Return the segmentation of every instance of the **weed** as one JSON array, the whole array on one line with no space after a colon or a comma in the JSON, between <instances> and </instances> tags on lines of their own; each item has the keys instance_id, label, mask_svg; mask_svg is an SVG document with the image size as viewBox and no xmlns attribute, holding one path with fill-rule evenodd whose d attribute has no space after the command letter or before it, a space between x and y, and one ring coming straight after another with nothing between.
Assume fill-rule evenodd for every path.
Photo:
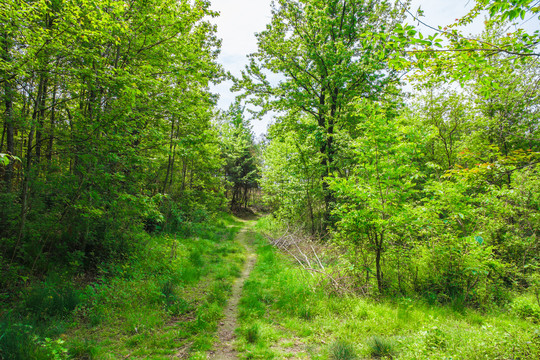
<instances>
[{"instance_id":1,"label":"weed","mask_svg":"<svg viewBox=\"0 0 540 360\"><path fill-rule=\"evenodd\" d=\"M21 324L10 324L10 321L3 320L0 324L0 359L12 359L14 360L27 358L29 349L31 345L31 339L30 335L32 332L32 326Z\"/></svg>"},{"instance_id":2,"label":"weed","mask_svg":"<svg viewBox=\"0 0 540 360\"><path fill-rule=\"evenodd\" d=\"M184 283L187 284L193 284L197 282L201 277L201 273L200 269L190 264L182 268L180 273L179 276Z\"/></svg>"},{"instance_id":3,"label":"weed","mask_svg":"<svg viewBox=\"0 0 540 360\"><path fill-rule=\"evenodd\" d=\"M176 285L174 283L171 279L168 279L162 284L161 289L161 293L165 298L167 302L169 298L173 298L175 294L175 289Z\"/></svg>"},{"instance_id":4,"label":"weed","mask_svg":"<svg viewBox=\"0 0 540 360\"><path fill-rule=\"evenodd\" d=\"M333 343L330 347L330 360L353 360L358 358L353 345L343 340L340 340Z\"/></svg>"},{"instance_id":5,"label":"weed","mask_svg":"<svg viewBox=\"0 0 540 360\"><path fill-rule=\"evenodd\" d=\"M217 282L219 283L215 283L207 299L208 302L216 302L221 306L225 305L232 287L230 284L223 282Z\"/></svg>"},{"instance_id":6,"label":"weed","mask_svg":"<svg viewBox=\"0 0 540 360\"><path fill-rule=\"evenodd\" d=\"M482 326L484 323L484 317L480 315L475 312L471 312L473 313L468 314L467 318L470 324L471 323L473 325Z\"/></svg>"},{"instance_id":7,"label":"weed","mask_svg":"<svg viewBox=\"0 0 540 360\"><path fill-rule=\"evenodd\" d=\"M27 313L34 317L36 319L42 321L46 320L47 318L62 317L68 314L75 309L80 302L80 295L75 289L68 285L60 286L53 282L53 283L46 282L30 289L24 297L24 302Z\"/></svg>"},{"instance_id":8,"label":"weed","mask_svg":"<svg viewBox=\"0 0 540 360\"><path fill-rule=\"evenodd\" d=\"M217 327L217 321L221 318L222 314L222 309L220 305L216 303L205 303L197 309L196 314L196 328L203 330L211 330Z\"/></svg>"},{"instance_id":9,"label":"weed","mask_svg":"<svg viewBox=\"0 0 540 360\"><path fill-rule=\"evenodd\" d=\"M192 307L189 302L184 299L180 297L176 297L175 296L174 301L169 302L166 307L166 308L170 315L174 316L178 316L184 314L185 314L192 310Z\"/></svg>"},{"instance_id":10,"label":"weed","mask_svg":"<svg viewBox=\"0 0 540 360\"><path fill-rule=\"evenodd\" d=\"M203 254L202 249L201 251L200 247L197 247L191 251L189 257L191 264L192 264L196 267L201 267L204 265Z\"/></svg>"}]
</instances>

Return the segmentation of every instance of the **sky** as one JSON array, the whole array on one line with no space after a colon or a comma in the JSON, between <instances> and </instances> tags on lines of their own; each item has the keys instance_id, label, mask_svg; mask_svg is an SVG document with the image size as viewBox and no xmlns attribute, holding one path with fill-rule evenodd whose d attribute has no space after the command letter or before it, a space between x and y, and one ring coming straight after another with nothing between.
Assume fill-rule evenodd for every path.
<instances>
[{"instance_id":1,"label":"sky","mask_svg":"<svg viewBox=\"0 0 540 360\"><path fill-rule=\"evenodd\" d=\"M213 0L211 9L219 12L220 16L211 21L217 25L218 31L218 37L222 39L222 46L219 61L226 71L230 71L234 76L239 76L247 63L247 55L256 52L257 48L255 33L262 31L271 18L271 0ZM439 25L443 26L450 24L467 13L474 4L474 0L412 0L411 12L415 13L420 6L424 13L422 21L435 27ZM212 88L213 92L221 95L217 106L226 110L238 94L233 93L229 90L233 82L227 81ZM268 125L272 120L270 115L262 120L252 120L253 131L258 136L264 134ZM478 34L481 30L481 20L470 27L465 31ZM427 33L427 29L420 25L420 29ZM411 18L408 23L413 24L414 22Z\"/></svg>"}]
</instances>

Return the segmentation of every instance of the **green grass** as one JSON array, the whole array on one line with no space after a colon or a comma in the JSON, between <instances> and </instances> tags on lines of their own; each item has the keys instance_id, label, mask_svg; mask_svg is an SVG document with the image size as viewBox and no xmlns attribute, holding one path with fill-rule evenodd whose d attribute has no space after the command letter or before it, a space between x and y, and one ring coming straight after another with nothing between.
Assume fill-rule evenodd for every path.
<instances>
[{"instance_id":1,"label":"green grass","mask_svg":"<svg viewBox=\"0 0 540 360\"><path fill-rule=\"evenodd\" d=\"M147 234L143 245L123 263L111 264L101 269L93 282L82 287L59 280L48 280L31 287L22 296L17 311L4 312L0 319L0 359L123 359L168 359L181 353L184 358L199 358L213 346L217 325L223 314L223 308L230 294L233 280L240 274L245 257L244 248L233 239L240 226L231 216L225 216L209 224L194 224L190 230L192 236L185 238L172 234L151 236Z\"/></svg>"},{"instance_id":2,"label":"green grass","mask_svg":"<svg viewBox=\"0 0 540 360\"><path fill-rule=\"evenodd\" d=\"M335 296L317 286L318 281L307 274L285 255L270 247L262 237L258 236L256 242L258 260L249 280L245 284L240 306L239 332L246 334L253 324L258 324L259 334L257 342L249 342L246 336L238 337L237 346L241 359L280 359L292 357L303 359L342 359L350 358L369 359L373 358L412 359L540 359L540 330L537 325L534 304L530 298L517 299L512 306L489 313L482 313L471 309L448 306L434 306L410 299L377 300L353 296Z\"/></svg>"},{"instance_id":3,"label":"green grass","mask_svg":"<svg viewBox=\"0 0 540 360\"><path fill-rule=\"evenodd\" d=\"M331 360L353 360L357 359L357 355L352 344L344 341L337 341L330 346L330 352L329 356Z\"/></svg>"},{"instance_id":4,"label":"green grass","mask_svg":"<svg viewBox=\"0 0 540 360\"><path fill-rule=\"evenodd\" d=\"M169 359L175 356L188 359L205 359L216 342L216 330L231 292L233 280L240 274L246 256L242 246L232 239L239 227L231 218L225 222L191 228L192 236L187 239L172 235L148 236L144 246L124 263L104 267L91 284L83 287L53 277L25 289L17 308L0 312L0 359ZM540 359L540 330L538 326L538 308L533 296L525 294L516 298L507 308L489 314L454 306L434 306L407 298L388 300L377 300L352 296L337 296L318 286L320 280L307 274L285 255L270 247L262 236L256 234L254 242L258 257L255 268L245 283L240 301L236 348L240 359L308 359L319 360L342 359ZM258 226L266 226L263 218Z\"/></svg>"},{"instance_id":5,"label":"green grass","mask_svg":"<svg viewBox=\"0 0 540 360\"><path fill-rule=\"evenodd\" d=\"M196 236L186 239L175 239L172 235L154 237L125 270L126 277L117 277L103 285L101 290L92 295L90 316L80 316L77 320L79 325L70 331L66 343L71 352L94 359L115 359L127 356L131 359L143 358L168 359L178 353L191 354L196 358L198 353L209 350L212 346L218 322L222 316L225 303L230 294L232 281L238 276L245 257L242 246L232 240L237 228L227 228L223 225L210 231L199 231ZM92 320L96 313L100 315L98 320Z\"/></svg>"}]
</instances>

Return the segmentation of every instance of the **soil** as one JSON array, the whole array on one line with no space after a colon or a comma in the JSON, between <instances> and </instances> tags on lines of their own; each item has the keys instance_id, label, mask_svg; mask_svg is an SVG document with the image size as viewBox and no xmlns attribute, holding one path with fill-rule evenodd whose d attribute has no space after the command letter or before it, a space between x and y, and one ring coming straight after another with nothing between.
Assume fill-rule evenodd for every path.
<instances>
[{"instance_id":1,"label":"soil","mask_svg":"<svg viewBox=\"0 0 540 360\"><path fill-rule=\"evenodd\" d=\"M220 324L217 331L219 339L214 350L209 353L209 359L214 360L224 360L237 359L237 354L234 348L234 341L236 337L235 332L237 326L238 306L241 296L244 283L249 276L254 267L256 260L256 255L249 243L251 232L246 226L237 234L237 239L246 249L247 259L240 277L234 283L232 289L232 294L226 306L224 313L224 318Z\"/></svg>"}]
</instances>

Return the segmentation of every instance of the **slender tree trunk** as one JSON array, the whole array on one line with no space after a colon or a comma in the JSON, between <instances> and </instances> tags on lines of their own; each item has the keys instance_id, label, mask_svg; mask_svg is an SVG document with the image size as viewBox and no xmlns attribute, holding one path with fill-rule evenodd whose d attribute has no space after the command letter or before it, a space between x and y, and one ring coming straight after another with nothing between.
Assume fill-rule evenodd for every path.
<instances>
[{"instance_id":1,"label":"slender tree trunk","mask_svg":"<svg viewBox=\"0 0 540 360\"><path fill-rule=\"evenodd\" d=\"M4 118L4 127L6 134L6 150L7 154L14 155L15 151L14 132L13 103L13 88L12 82L6 79L10 76L5 72L4 89L4 103L5 107ZM9 55L10 49L10 43L7 31L2 32L3 39L2 44L2 60L9 63L11 60ZM11 192L12 188L13 169L14 169L12 160L10 161L6 168L4 176L4 180L7 192Z\"/></svg>"},{"instance_id":2,"label":"slender tree trunk","mask_svg":"<svg viewBox=\"0 0 540 360\"><path fill-rule=\"evenodd\" d=\"M335 200L335 196L331 190L327 179L326 178L331 175L334 167L334 157L335 153L334 146L334 118L337 112L336 99L335 100L336 94L332 94L331 99L330 113L323 113L325 107L329 102L325 94L326 90L322 88L322 93L319 99L320 107L321 108L318 119L318 125L325 130L326 140L322 142L320 150L322 157L321 164L323 167L322 182L322 186L324 197L325 209L323 217L323 227L327 230L332 223L331 216L332 204Z\"/></svg>"},{"instance_id":3,"label":"slender tree trunk","mask_svg":"<svg viewBox=\"0 0 540 360\"><path fill-rule=\"evenodd\" d=\"M3 126L2 137L0 143L0 153L2 152L4 144L5 136L7 128L7 122L4 122Z\"/></svg>"},{"instance_id":4,"label":"slender tree trunk","mask_svg":"<svg viewBox=\"0 0 540 360\"><path fill-rule=\"evenodd\" d=\"M32 164L32 147L35 128L34 122L33 122L28 136L27 145L26 164L26 168L24 174L23 186L22 190L21 199L21 207L19 219L20 219L19 228L17 236L17 240L16 245L13 251L11 262L13 262L20 246L24 232L27 215L28 200L29 190L30 172Z\"/></svg>"},{"instance_id":5,"label":"slender tree trunk","mask_svg":"<svg viewBox=\"0 0 540 360\"><path fill-rule=\"evenodd\" d=\"M33 159L32 152L34 140L34 135L36 131L36 123L41 109L40 108L46 87L45 83L46 81L45 75L41 75L39 83L38 92L35 99L30 131L28 135L26 159L25 158L26 168L24 172L24 178L21 199L20 224L17 239L17 243L13 253L12 260L13 261L23 236L24 232L28 209L28 203L30 187L30 181ZM36 144L36 151L37 149L37 142Z\"/></svg>"},{"instance_id":6,"label":"slender tree trunk","mask_svg":"<svg viewBox=\"0 0 540 360\"><path fill-rule=\"evenodd\" d=\"M308 210L310 218L311 226L311 234L314 235L315 233L314 215L313 212L312 201L310 193L309 188L306 188L306 196L308 204Z\"/></svg>"},{"instance_id":7,"label":"slender tree trunk","mask_svg":"<svg viewBox=\"0 0 540 360\"><path fill-rule=\"evenodd\" d=\"M378 236L375 232L376 254L376 272L378 289L380 294L382 294L384 289L383 282L383 274L381 266L381 257L383 241L383 235L382 233Z\"/></svg>"},{"instance_id":8,"label":"slender tree trunk","mask_svg":"<svg viewBox=\"0 0 540 360\"><path fill-rule=\"evenodd\" d=\"M185 190L186 181L187 171L187 160L184 158L182 158L182 174L181 191L184 192Z\"/></svg>"},{"instance_id":9,"label":"slender tree trunk","mask_svg":"<svg viewBox=\"0 0 540 360\"><path fill-rule=\"evenodd\" d=\"M48 65L50 56L46 54L49 52L45 49L45 55L42 61L42 66L40 78L40 88L38 91L37 106L38 106L36 134L35 157L35 162L39 163L41 160L42 147L45 116L47 95L48 83L49 82L47 65ZM50 30L53 28L54 18L48 14L45 17L45 29ZM51 41L47 38L46 42L47 46Z\"/></svg>"},{"instance_id":10,"label":"slender tree trunk","mask_svg":"<svg viewBox=\"0 0 540 360\"><path fill-rule=\"evenodd\" d=\"M57 91L58 89L56 81L55 82L52 97L52 103L50 119L50 124L48 148L47 158L48 166L50 167L52 162L52 158L54 141L55 128L56 104Z\"/></svg>"},{"instance_id":11,"label":"slender tree trunk","mask_svg":"<svg viewBox=\"0 0 540 360\"><path fill-rule=\"evenodd\" d=\"M191 189L193 189L193 185L194 171L194 159L192 159L191 164L190 176L189 187Z\"/></svg>"},{"instance_id":12,"label":"slender tree trunk","mask_svg":"<svg viewBox=\"0 0 540 360\"><path fill-rule=\"evenodd\" d=\"M171 129L170 138L169 151L167 167L166 177L165 177L162 189L162 193L164 194L166 190L170 174L171 174L171 170L173 158L172 155L173 151L174 133L175 125L175 121L174 116L171 122Z\"/></svg>"},{"instance_id":13,"label":"slender tree trunk","mask_svg":"<svg viewBox=\"0 0 540 360\"><path fill-rule=\"evenodd\" d=\"M36 163L39 163L41 158L42 138L44 123L47 92L48 82L48 78L44 71L40 78L37 101L37 109L35 109L36 116L37 122L36 130L35 159Z\"/></svg>"},{"instance_id":14,"label":"slender tree trunk","mask_svg":"<svg viewBox=\"0 0 540 360\"><path fill-rule=\"evenodd\" d=\"M169 189L172 187L174 175L174 169L176 154L176 144L174 144L172 156L172 160L170 170L170 176L169 185Z\"/></svg>"}]
</instances>

